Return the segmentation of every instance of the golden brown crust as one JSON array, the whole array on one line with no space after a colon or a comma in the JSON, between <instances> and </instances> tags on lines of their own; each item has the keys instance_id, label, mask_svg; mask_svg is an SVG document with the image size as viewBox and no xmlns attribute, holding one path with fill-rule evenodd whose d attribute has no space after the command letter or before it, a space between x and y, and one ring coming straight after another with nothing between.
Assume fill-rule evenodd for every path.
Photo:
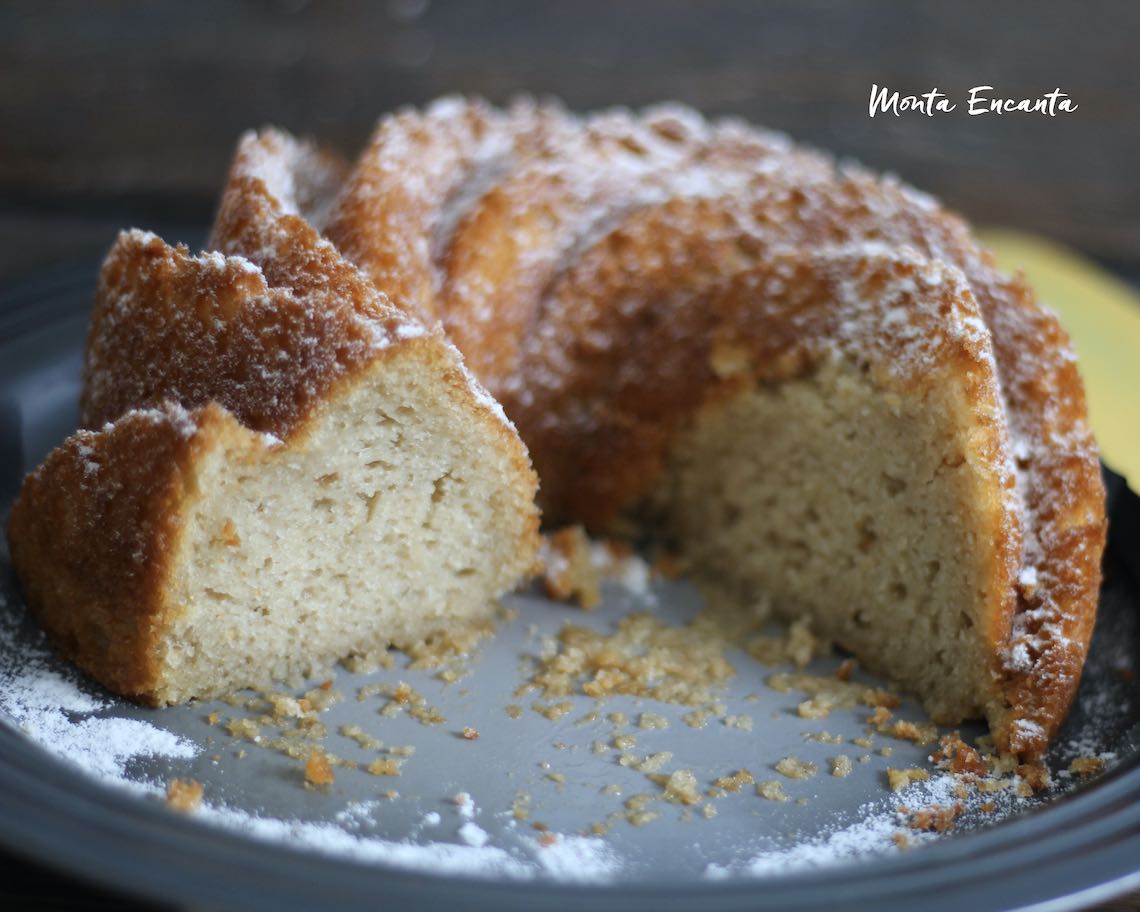
<instances>
[{"instance_id":1,"label":"golden brown crust","mask_svg":"<svg viewBox=\"0 0 1140 912\"><path fill-rule=\"evenodd\" d=\"M517 140L543 128L542 123L559 123L558 112L523 103L504 113L479 102L467 103L444 98L425 111L405 110L381 121L332 207L323 230L348 259L366 271L378 287L402 301L426 323L437 317L433 238L441 223L441 211L480 169L491 167Z\"/></svg>"},{"instance_id":2,"label":"golden brown crust","mask_svg":"<svg viewBox=\"0 0 1140 912\"><path fill-rule=\"evenodd\" d=\"M281 133L244 136L211 240L224 252L192 257L185 247L171 248L152 235L136 231L122 233L104 262L88 337L81 414L85 426L95 427L134 407L147 407L171 398L189 409L216 400L252 429L285 437L326 394L333 382L357 371L384 349L423 331L380 293L301 217L290 212L296 201L276 197L259 170L294 168L317 153Z\"/></svg>"},{"instance_id":3,"label":"golden brown crust","mask_svg":"<svg viewBox=\"0 0 1140 912\"><path fill-rule=\"evenodd\" d=\"M89 334L81 415L85 427L98 427L132 408L154 406L170 398L190 408L216 400L252 429L285 436L307 413L336 377L364 363L374 350L369 326L344 309L316 308L287 289L269 289L261 272L244 260L219 256L193 258L184 247L171 248L155 236L133 231L122 233L104 263Z\"/></svg>"},{"instance_id":4,"label":"golden brown crust","mask_svg":"<svg viewBox=\"0 0 1140 912\"><path fill-rule=\"evenodd\" d=\"M170 407L128 413L104 432L78 431L51 454L36 471L28 475L10 516L9 535L13 565L21 581L30 608L58 651L115 692L151 703L160 671L155 644L167 622L166 582L177 545L184 502L193 495L194 464L202 448L235 421L215 405L192 412Z\"/></svg>"}]
</instances>

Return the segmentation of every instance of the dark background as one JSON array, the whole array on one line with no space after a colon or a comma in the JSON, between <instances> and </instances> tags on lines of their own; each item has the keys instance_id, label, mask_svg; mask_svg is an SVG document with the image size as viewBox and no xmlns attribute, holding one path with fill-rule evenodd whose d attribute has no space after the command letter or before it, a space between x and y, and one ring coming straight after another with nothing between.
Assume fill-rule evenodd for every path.
<instances>
[{"instance_id":1,"label":"dark background","mask_svg":"<svg viewBox=\"0 0 1140 912\"><path fill-rule=\"evenodd\" d=\"M235 140L242 130L271 122L355 151L381 113L451 92L482 94L500 103L519 93L559 96L576 109L677 99L713 114L737 114L905 177L981 224L1017 226L1072 245L1126 276L1140 276L1140 3L859 2L702 0L614 0L474 2L246 0L242 2L0 2L0 285L56 262L97 259L122 226L156 229L170 240L198 240L210 218ZM0 854L0 896L6 908L118 908L118 899L91 892ZM995 96L1035 98L1058 87L1078 104L1077 112L1050 117L1025 114L967 116L965 95L978 84L992 84ZM867 117L872 82L917 95L937 86L959 105L952 114Z\"/></svg>"},{"instance_id":2,"label":"dark background","mask_svg":"<svg viewBox=\"0 0 1140 912\"><path fill-rule=\"evenodd\" d=\"M161 228L208 221L233 146L241 130L269 123L318 136L350 152L359 146L380 113L450 92L479 93L501 102L521 92L558 95L576 109L677 99L716 114L737 114L901 175L980 223L1012 225L1044 233L1129 272L1140 268L1140 4L1133 2L996 3L992 2L740 2L736 0L613 0L474 2L246 0L242 2L8 2L0 4L0 250L0 273L37 265L80 238L101 250L125 221ZM1005 97L1037 97L1059 86L1079 105L1070 115L966 115L965 94L981 83ZM959 103L952 114L867 117L872 82L916 94L937 86Z\"/></svg>"}]
</instances>

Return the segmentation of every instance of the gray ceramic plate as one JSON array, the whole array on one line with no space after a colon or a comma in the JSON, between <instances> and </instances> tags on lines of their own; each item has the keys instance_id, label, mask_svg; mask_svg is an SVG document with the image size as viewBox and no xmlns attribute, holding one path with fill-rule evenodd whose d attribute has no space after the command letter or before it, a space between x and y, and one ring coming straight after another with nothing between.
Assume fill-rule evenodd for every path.
<instances>
[{"instance_id":1,"label":"gray ceramic plate","mask_svg":"<svg viewBox=\"0 0 1140 912\"><path fill-rule=\"evenodd\" d=\"M462 680L448 686L427 672L398 667L370 674L339 673L335 685L350 697L326 714L329 751L366 762L375 755L336 733L341 724L355 724L387 743L416 747L397 780L344 769L326 790L304 789L298 761L233 741L204 719L212 711L235 715L223 702L151 712L114 700L50 657L26 616L4 552L0 552L1 680L14 681L33 664L89 703L85 712L64 713L65 724L97 733L132 730L99 723L133 720L184 748L147 757L135 751L107 781L85 774L60 751L68 742L0 711L0 842L10 849L121 890L185 904L254 909L454 903L470 908L555 908L590 903L593 909L880 908L920 904L927 909L1075 907L1140 885L1140 772L1137 760L1140 708L1122 670L1139 666L1140 501L1110 474L1112 522L1109 563L1096 639L1078 701L1051 760L1058 771L1090 748L1112 757L1108 772L1085 786L1060 789L1044 799L1001 800L997 815L972 802L952 834L903 852L878 852L901 827L892 815L898 804L939 798L930 784L900 798L885 789L885 768L922 765L929 748L878 738L870 752L850 743L864 733L866 711L840 711L823 720L803 720L793 710L803 694L779 692L765 685L773 671L740 653L729 656L738 671L723 694L729 713L751 717L751 732L715 721L697 730L680 721L685 708L626 698L610 699L595 722L580 721L596 704L577 696L571 713L553 722L529 709L536 696L514 697L522 663L568 620L606 630L631 611L646 611L675 623L692 615L700 600L686 584L654 580L647 589L610 583L602 610L586 615L529 593L510 597L520 616L479 649ZM0 509L5 513L21 476L74 427L81 351L95 267L47 273L0 296ZM714 800L715 818L656 800L657 819L642 828L619 821L602 840L575 835L618 810L630 795L656 791L643 775L616 763L617 751L595 754L593 744L614 734L605 714L655 712L669 718L668 730L625 729L637 737L634 753L673 752L665 770L690 769L702 784L745 766L759 779L780 779L771 766L789 754L816 763L821 772L808 780L782 780L790 801L768 802L749 789ZM358 685L399 680L414 685L449 721L435 727L377 714L382 699L352 700ZM212 811L194 818L174 814L148 795L175 776L202 781ZM847 779L828 776L831 758L842 752L857 762ZM519 792L529 795L529 820L520 823L509 813ZM535 820L560 836L554 846L541 846ZM451 799L469 792L475 808L464 814ZM843 744L807 740L806 733L841 735ZM839 659L818 659L811 670L826 675ZM527 708L517 720L503 710L512 702ZM462 739L463 725L478 729L479 740ZM921 718L916 706L903 704L902 717Z\"/></svg>"}]
</instances>

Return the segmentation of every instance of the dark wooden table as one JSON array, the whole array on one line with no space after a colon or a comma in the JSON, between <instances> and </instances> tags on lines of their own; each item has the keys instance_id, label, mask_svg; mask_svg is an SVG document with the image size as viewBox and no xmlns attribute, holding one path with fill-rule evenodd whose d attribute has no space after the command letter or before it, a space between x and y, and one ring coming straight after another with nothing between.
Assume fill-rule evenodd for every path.
<instances>
[{"instance_id":1,"label":"dark wooden table","mask_svg":"<svg viewBox=\"0 0 1140 912\"><path fill-rule=\"evenodd\" d=\"M397 0L380 3L200 0L193 4L8 0L0 6L0 284L57 263L98 259L121 226L148 227L172 241L198 238L208 222L233 144L243 129L271 122L354 150L380 113L450 92L478 93L501 102L520 92L558 95L575 109L678 99L715 114L736 114L903 176L979 222L1033 230L1072 245L1128 277L1140 278L1140 4L1126 0L1079 3L845 3L805 0L754 3L737 0L580 0L570 3ZM121 909L122 899L0 854L0 903L6 908ZM1077 103L1077 111L1052 117L1027 114L969 116L965 94L976 85L993 85L993 95L1034 98L1059 87ZM918 95L936 87L958 103L957 111L942 115L867 116L872 83ZM1106 908L1140 910L1140 896Z\"/></svg>"}]
</instances>

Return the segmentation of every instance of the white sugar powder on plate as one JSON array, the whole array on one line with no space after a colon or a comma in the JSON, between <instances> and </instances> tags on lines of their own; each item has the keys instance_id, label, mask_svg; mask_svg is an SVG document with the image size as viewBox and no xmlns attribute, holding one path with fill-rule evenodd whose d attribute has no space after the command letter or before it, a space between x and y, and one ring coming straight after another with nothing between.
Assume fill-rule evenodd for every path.
<instances>
[{"instance_id":1,"label":"white sugar powder on plate","mask_svg":"<svg viewBox=\"0 0 1140 912\"><path fill-rule=\"evenodd\" d=\"M223 807L204 806L195 814L198 818L259 839L371 863L376 863L437 874L467 875L484 877L503 876L519 879L532 879L538 871L533 864L513 856L504 849L488 845L475 846L441 842L424 844L394 841L355 835L334 824L260 817L241 810Z\"/></svg>"},{"instance_id":2,"label":"white sugar powder on plate","mask_svg":"<svg viewBox=\"0 0 1140 912\"><path fill-rule=\"evenodd\" d=\"M463 841L469 845L477 847L482 847L489 841L490 837L488 833L472 821L468 821L461 826L458 831L458 835Z\"/></svg>"},{"instance_id":3,"label":"white sugar powder on plate","mask_svg":"<svg viewBox=\"0 0 1140 912\"><path fill-rule=\"evenodd\" d=\"M52 668L53 658L45 651L36 651L16 643L15 620L5 613L0 620L0 711L32 740L60 759L76 765L102 781L136 790L152 791L158 788L127 777L127 767L132 761L147 757L192 758L200 751L192 742L142 721L95 715L111 705L83 692L74 678L67 678ZM4 599L0 594L0 608L4 608Z\"/></svg>"},{"instance_id":4,"label":"white sugar powder on plate","mask_svg":"<svg viewBox=\"0 0 1140 912\"><path fill-rule=\"evenodd\" d=\"M559 880L593 882L609 880L621 872L623 860L603 839L596 837L570 836L558 836L553 842L540 844L537 840L530 840L535 856L547 874Z\"/></svg>"},{"instance_id":5,"label":"white sugar powder on plate","mask_svg":"<svg viewBox=\"0 0 1140 912\"><path fill-rule=\"evenodd\" d=\"M929 780L917 782L883 799L869 802L861 807L856 821L815 838L784 848L762 850L732 864L709 864L704 871L704 878L715 880L741 875L756 877L771 876L847 863L897 850L899 839L911 846L936 839L936 834L912 829L900 808L909 808L915 811L962 804L964 808L975 808L982 803L990 803L1005 816L1022 806L1025 802L1012 788L993 793L981 793L971 790L961 798L959 778L948 773L935 773Z\"/></svg>"}]
</instances>

